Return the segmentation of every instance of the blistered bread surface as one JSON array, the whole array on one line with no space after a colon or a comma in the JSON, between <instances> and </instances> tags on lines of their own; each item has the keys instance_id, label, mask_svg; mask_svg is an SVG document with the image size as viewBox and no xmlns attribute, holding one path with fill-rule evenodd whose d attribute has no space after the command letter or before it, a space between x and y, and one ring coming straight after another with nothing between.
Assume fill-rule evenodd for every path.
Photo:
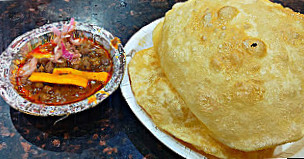
<instances>
[{"instance_id":1,"label":"blistered bread surface","mask_svg":"<svg viewBox=\"0 0 304 159\"><path fill-rule=\"evenodd\" d=\"M210 131L213 138L230 147L245 151L257 150L297 140L303 136L304 114L303 78L304 74L304 25L303 16L279 5L265 0L192 0L175 5L166 15L164 21L154 33L153 42L160 61L160 65L169 82L191 111Z\"/></svg>"},{"instance_id":2,"label":"blistered bread surface","mask_svg":"<svg viewBox=\"0 0 304 159\"><path fill-rule=\"evenodd\" d=\"M250 159L259 158L271 157L273 149L268 149L260 151L248 152L244 152L233 149L217 141L209 136L210 133L203 123L194 116L181 98L168 81L161 69L157 55L152 48L151 48L137 52L131 61L128 67L132 89L138 104L146 111L158 128L168 133L181 141L191 145L190 147L194 148L198 151L200 151L205 155L212 155L221 158L252 158Z\"/></svg>"}]
</instances>

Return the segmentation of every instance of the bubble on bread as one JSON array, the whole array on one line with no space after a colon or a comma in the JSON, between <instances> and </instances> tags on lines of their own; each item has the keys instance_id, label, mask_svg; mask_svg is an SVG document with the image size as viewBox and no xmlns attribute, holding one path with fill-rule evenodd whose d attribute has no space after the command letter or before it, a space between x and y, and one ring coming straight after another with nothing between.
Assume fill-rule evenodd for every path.
<instances>
[{"instance_id":1,"label":"bubble on bread","mask_svg":"<svg viewBox=\"0 0 304 159\"><path fill-rule=\"evenodd\" d=\"M153 48L150 48L137 52L134 56L128 66L129 74L133 93L134 93L137 103L146 111L158 128L174 137L194 150L199 152L208 157L213 158L213 156L220 158L252 158L250 159L271 157L274 149L268 149L259 151L245 152L233 149L217 141L210 136L210 132L203 123L194 116L179 95L168 81L161 68L158 57Z\"/></svg>"},{"instance_id":2,"label":"bubble on bread","mask_svg":"<svg viewBox=\"0 0 304 159\"><path fill-rule=\"evenodd\" d=\"M303 34L304 24L303 15L266 0L246 0L242 1L224 0L191 0L175 6L166 14L164 22L158 32L154 32L153 42L160 61L160 65L169 82L185 102L187 106L191 111L211 132L212 137L230 147L244 151L250 151L263 149L285 143L295 141L303 137L304 119L304 94L303 90L304 82L304 47Z\"/></svg>"}]
</instances>

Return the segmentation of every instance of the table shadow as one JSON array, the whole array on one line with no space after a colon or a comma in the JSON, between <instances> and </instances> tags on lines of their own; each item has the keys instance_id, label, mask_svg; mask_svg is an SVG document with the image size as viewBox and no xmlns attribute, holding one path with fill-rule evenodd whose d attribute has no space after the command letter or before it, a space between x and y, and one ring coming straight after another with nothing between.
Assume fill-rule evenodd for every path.
<instances>
[{"instance_id":1,"label":"table shadow","mask_svg":"<svg viewBox=\"0 0 304 159\"><path fill-rule=\"evenodd\" d=\"M292 9L297 12L299 12L303 14L304 12L303 13L304 9L304 5L303 1L299 0L270 0L270 1L281 4L282 6L291 8Z\"/></svg>"},{"instance_id":2,"label":"table shadow","mask_svg":"<svg viewBox=\"0 0 304 159\"><path fill-rule=\"evenodd\" d=\"M10 112L11 118L13 124L16 129L24 139L40 148L47 150L58 152L64 151L69 152L80 153L84 150L99 145L101 141L106 141L114 136L117 132L116 126L112 122L117 119L119 115L115 115L112 103L112 96L95 107L85 111L75 114L71 115L64 119L58 122L54 125L55 121L62 117L40 117L28 115L15 110L11 108Z\"/></svg>"}]
</instances>

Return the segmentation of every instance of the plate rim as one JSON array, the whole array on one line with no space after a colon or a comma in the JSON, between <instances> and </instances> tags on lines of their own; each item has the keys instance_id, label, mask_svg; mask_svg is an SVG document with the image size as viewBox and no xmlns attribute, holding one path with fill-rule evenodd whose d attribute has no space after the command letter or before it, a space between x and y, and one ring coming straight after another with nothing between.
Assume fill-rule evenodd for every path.
<instances>
[{"instance_id":1,"label":"plate rim","mask_svg":"<svg viewBox=\"0 0 304 159\"><path fill-rule=\"evenodd\" d=\"M149 29L154 29L155 26L165 18L163 17L155 20L143 27L132 36L125 45L124 47L126 54L126 60L125 73L122 82L120 86L122 94L132 111L139 120L158 140L165 145L170 149L181 156L185 158L207 158L207 157L184 145L173 137L157 128L157 126L153 122L149 115L138 105L135 99L131 88L130 83L128 72L128 65L132 57L129 53L133 54L132 49L137 46L131 45L135 39L136 40L143 39L144 36L149 34ZM304 138L297 140L299 141L284 144L276 147L272 157L284 157L282 158L291 157L297 157L301 156L301 152L304 153L304 148L294 153L286 151L291 145L296 144L303 143L304 146ZM164 137L168 138L169 141L174 143L169 143L163 140ZM142 117L143 115L148 122L148 123L143 120ZM132 96L128 96L131 92ZM150 30L151 34L153 30ZM141 50L136 50L139 51Z\"/></svg>"},{"instance_id":2,"label":"plate rim","mask_svg":"<svg viewBox=\"0 0 304 159\"><path fill-rule=\"evenodd\" d=\"M133 52L134 45L131 44L137 41L139 42L139 40L144 38L145 35L152 34L153 30L159 22L160 23L163 19L164 21L164 17L155 20L143 27L134 34L127 42L124 47L126 54L126 62L125 73L122 81L120 86L122 94L126 101L127 101L128 105L137 118L160 142L179 155L185 158L197 159L200 158L207 158L207 157L191 149L165 132L161 131L154 123L151 118L145 111L145 110L140 107L136 101L132 90L131 87L128 72L128 65L133 55L134 50Z\"/></svg>"}]
</instances>

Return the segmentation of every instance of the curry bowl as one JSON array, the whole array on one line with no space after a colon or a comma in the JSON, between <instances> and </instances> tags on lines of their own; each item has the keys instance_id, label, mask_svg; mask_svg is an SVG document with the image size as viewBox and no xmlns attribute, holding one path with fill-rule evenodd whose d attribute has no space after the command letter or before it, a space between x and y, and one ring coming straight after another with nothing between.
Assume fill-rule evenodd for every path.
<instances>
[{"instance_id":1,"label":"curry bowl","mask_svg":"<svg viewBox=\"0 0 304 159\"><path fill-rule=\"evenodd\" d=\"M113 93L119 86L124 73L125 61L125 55L123 47L118 38L113 36L111 33L100 27L94 25L78 22L73 24L74 29L70 31L71 39L76 37L80 39L85 39L101 48L107 52L109 60L111 64L107 76L107 80L93 90L90 90L91 93L83 92L84 95L81 99L76 91L77 96L69 102L60 102L60 98L58 98L58 103L37 102L26 97L20 92L18 83L17 74L18 67L22 67L25 71L29 70L25 67L21 66L20 61L24 61L26 57L23 53L31 53L37 48L46 44L52 44L57 34L54 30L56 27L60 32L67 28L68 21L62 21L56 23L48 24L23 34L15 39L0 56L0 94L5 101L13 108L24 113L37 116L62 116L77 113L93 107L97 105ZM83 77L78 79L78 76L66 76L68 81L80 82L78 80L86 78L88 71ZM66 85L59 87L62 85L57 84L61 91L62 92L71 92L76 90L65 90L65 88L70 88ZM60 82L64 81L63 75L56 79L57 76L53 76L53 80ZM79 53L79 66L83 62L82 53ZM39 84L45 87L50 87L48 83L44 83L40 82ZM65 48L61 40L61 46L62 55ZM87 80L90 86L96 82L89 80ZM100 63L96 63L94 66L102 68ZM51 77L46 76L45 79L49 81ZM39 69L35 64L35 71ZM96 53L96 59L100 55ZM64 65L64 62L61 62L59 65ZM55 97L59 97L53 94L52 98ZM89 56L85 59L91 60ZM66 99L69 95L69 94L65 95ZM67 69L74 70L71 67ZM86 61L86 63L90 63L90 61ZM39 81L41 77L38 76ZM69 22L72 23L73 19ZM91 68L94 73L93 67ZM75 69L76 71L81 72Z\"/></svg>"}]
</instances>

